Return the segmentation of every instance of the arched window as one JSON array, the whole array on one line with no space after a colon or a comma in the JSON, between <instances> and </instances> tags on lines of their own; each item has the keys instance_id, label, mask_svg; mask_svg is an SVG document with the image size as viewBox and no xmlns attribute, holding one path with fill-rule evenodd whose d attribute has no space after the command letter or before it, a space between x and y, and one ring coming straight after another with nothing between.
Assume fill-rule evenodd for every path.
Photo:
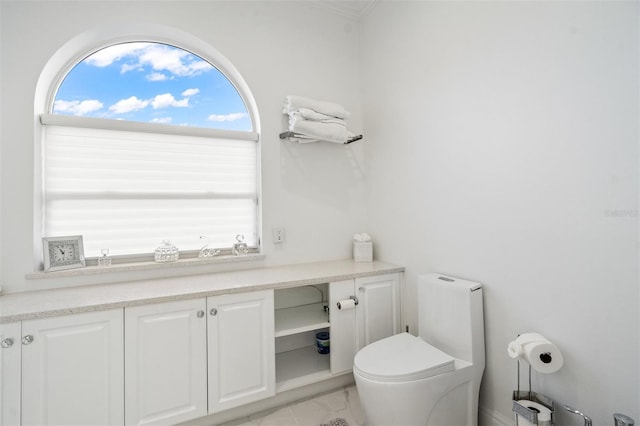
<instances>
[{"instance_id":1,"label":"arched window","mask_svg":"<svg viewBox=\"0 0 640 426\"><path fill-rule=\"evenodd\" d=\"M164 240L170 240L184 253L195 253L207 242L211 248L229 250L240 233L253 251L259 251L258 142L256 119L234 83L216 64L184 49L164 43L131 41L112 45L93 52L72 66L57 83L41 121L43 125L42 174L42 236L83 235L86 257L98 257L104 248L115 256L147 256Z\"/></svg>"},{"instance_id":2,"label":"arched window","mask_svg":"<svg viewBox=\"0 0 640 426\"><path fill-rule=\"evenodd\" d=\"M57 114L198 127L248 131L253 130L249 115L243 100L227 77L210 63L187 51L167 44L143 42L130 42L109 46L91 54L70 70L57 90L53 104L53 113Z\"/></svg>"}]
</instances>

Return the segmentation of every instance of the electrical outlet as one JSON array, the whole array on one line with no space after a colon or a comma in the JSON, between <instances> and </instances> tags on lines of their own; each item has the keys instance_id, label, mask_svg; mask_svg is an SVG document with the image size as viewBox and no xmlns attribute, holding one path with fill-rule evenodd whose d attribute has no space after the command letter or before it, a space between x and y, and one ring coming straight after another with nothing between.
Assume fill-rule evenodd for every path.
<instances>
[{"instance_id":1,"label":"electrical outlet","mask_svg":"<svg viewBox=\"0 0 640 426\"><path fill-rule=\"evenodd\" d=\"M284 228L282 227L275 227L272 229L273 237L273 243L283 243L284 241Z\"/></svg>"}]
</instances>

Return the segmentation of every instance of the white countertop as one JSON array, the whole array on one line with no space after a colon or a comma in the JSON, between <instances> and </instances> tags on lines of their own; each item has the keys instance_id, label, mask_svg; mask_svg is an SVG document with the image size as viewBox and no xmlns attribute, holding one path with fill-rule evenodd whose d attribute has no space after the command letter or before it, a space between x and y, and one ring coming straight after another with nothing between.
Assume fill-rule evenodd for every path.
<instances>
[{"instance_id":1,"label":"white countertop","mask_svg":"<svg viewBox=\"0 0 640 426\"><path fill-rule=\"evenodd\" d=\"M104 310L159 302L211 296L223 294L309 285L404 271L403 267L376 261L368 263L357 263L349 260L323 262L289 265L245 270L130 282L15 293L0 295L0 323L5 323L75 313Z\"/></svg>"}]
</instances>

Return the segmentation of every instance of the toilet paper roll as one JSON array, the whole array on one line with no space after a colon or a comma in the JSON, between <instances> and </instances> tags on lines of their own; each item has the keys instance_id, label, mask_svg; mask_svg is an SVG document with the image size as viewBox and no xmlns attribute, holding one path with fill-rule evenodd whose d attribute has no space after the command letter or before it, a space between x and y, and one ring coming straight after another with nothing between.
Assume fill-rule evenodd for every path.
<instances>
[{"instance_id":1,"label":"toilet paper roll","mask_svg":"<svg viewBox=\"0 0 640 426\"><path fill-rule=\"evenodd\" d=\"M345 299L337 302L337 306L339 310L350 310L355 308L356 304L354 299Z\"/></svg>"},{"instance_id":2,"label":"toilet paper roll","mask_svg":"<svg viewBox=\"0 0 640 426\"><path fill-rule=\"evenodd\" d=\"M526 333L521 335L514 341L510 342L507 349L510 357L515 359L520 358L528 362L534 370L546 374L558 371L563 366L563 357L561 352L556 346L543 336L538 333Z\"/></svg>"},{"instance_id":3,"label":"toilet paper roll","mask_svg":"<svg viewBox=\"0 0 640 426\"><path fill-rule=\"evenodd\" d=\"M551 410L545 406L536 402L528 400L518 400L517 402L521 405L533 411L537 412L537 416L538 420L537 426L551 426ZM516 415L517 421L517 426L535 426L535 424L530 422L522 416Z\"/></svg>"}]
</instances>

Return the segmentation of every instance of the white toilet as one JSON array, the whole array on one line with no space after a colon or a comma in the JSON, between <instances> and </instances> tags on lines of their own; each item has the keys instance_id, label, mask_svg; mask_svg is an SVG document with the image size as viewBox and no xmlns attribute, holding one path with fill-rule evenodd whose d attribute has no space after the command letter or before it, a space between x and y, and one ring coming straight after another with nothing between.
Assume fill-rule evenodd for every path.
<instances>
[{"instance_id":1,"label":"white toilet","mask_svg":"<svg viewBox=\"0 0 640 426\"><path fill-rule=\"evenodd\" d=\"M353 372L367 426L423 426L477 426L479 389L485 365L482 288L480 284L434 273L418 277L419 338L404 332L369 344L355 355Z\"/></svg>"}]
</instances>

